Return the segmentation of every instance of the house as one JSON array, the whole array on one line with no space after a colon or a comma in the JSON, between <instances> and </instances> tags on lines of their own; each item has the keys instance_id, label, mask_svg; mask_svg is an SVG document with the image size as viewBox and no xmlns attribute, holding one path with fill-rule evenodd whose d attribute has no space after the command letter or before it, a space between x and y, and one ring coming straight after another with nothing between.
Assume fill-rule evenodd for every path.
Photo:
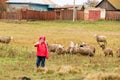
<instances>
[{"instance_id":1,"label":"house","mask_svg":"<svg viewBox=\"0 0 120 80\"><path fill-rule=\"evenodd\" d=\"M55 3L50 0L9 0L7 1L8 7L7 11L13 11L20 10L20 9L24 10L28 9L29 10L42 11L49 11L53 10L56 5Z\"/></svg>"},{"instance_id":2,"label":"house","mask_svg":"<svg viewBox=\"0 0 120 80\"><path fill-rule=\"evenodd\" d=\"M74 6L72 5L63 5L65 6L59 7L59 6L54 9L56 10L73 10ZM75 6L76 10L82 10L83 11L84 10L84 6L82 5L77 5Z\"/></svg>"},{"instance_id":3,"label":"house","mask_svg":"<svg viewBox=\"0 0 120 80\"><path fill-rule=\"evenodd\" d=\"M120 11L120 0L103 0L95 7L99 7L107 10L108 11Z\"/></svg>"}]
</instances>

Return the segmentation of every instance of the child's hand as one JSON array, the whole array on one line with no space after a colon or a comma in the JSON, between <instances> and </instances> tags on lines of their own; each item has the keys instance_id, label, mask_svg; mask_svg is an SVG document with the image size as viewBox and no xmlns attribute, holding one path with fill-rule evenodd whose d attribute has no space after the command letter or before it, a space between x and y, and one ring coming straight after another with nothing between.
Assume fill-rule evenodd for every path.
<instances>
[{"instance_id":1,"label":"child's hand","mask_svg":"<svg viewBox=\"0 0 120 80\"><path fill-rule=\"evenodd\" d=\"M39 44L39 42L36 42L36 44Z\"/></svg>"},{"instance_id":2,"label":"child's hand","mask_svg":"<svg viewBox=\"0 0 120 80\"><path fill-rule=\"evenodd\" d=\"M39 43L40 42L38 42L37 41L34 45L36 48Z\"/></svg>"}]
</instances>

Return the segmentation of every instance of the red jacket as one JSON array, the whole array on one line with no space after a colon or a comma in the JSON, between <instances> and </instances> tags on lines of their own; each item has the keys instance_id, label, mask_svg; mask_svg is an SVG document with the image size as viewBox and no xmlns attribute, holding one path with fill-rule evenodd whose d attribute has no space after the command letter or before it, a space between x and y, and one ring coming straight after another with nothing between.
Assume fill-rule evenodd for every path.
<instances>
[{"instance_id":1,"label":"red jacket","mask_svg":"<svg viewBox=\"0 0 120 80\"><path fill-rule=\"evenodd\" d=\"M36 56L40 56L48 58L48 49L46 43L44 42L40 43L38 42L33 46L37 47L37 49Z\"/></svg>"}]
</instances>

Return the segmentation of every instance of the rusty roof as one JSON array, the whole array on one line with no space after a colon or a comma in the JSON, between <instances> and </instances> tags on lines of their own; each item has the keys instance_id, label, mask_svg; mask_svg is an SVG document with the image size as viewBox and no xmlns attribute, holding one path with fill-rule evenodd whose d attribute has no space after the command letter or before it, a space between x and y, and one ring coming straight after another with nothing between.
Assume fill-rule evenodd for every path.
<instances>
[{"instance_id":1,"label":"rusty roof","mask_svg":"<svg viewBox=\"0 0 120 80\"><path fill-rule=\"evenodd\" d=\"M112 7L116 7L115 8L120 10L120 0L107 0L114 6Z\"/></svg>"}]
</instances>

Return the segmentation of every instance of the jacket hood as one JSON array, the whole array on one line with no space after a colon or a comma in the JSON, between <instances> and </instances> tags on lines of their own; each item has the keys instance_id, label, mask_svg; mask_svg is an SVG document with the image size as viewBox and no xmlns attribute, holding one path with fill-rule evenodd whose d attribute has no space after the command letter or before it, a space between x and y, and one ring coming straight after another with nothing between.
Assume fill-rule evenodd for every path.
<instances>
[{"instance_id":1,"label":"jacket hood","mask_svg":"<svg viewBox=\"0 0 120 80\"><path fill-rule=\"evenodd\" d=\"M45 42L46 38L45 36L41 36L40 35L39 40L43 39Z\"/></svg>"}]
</instances>

